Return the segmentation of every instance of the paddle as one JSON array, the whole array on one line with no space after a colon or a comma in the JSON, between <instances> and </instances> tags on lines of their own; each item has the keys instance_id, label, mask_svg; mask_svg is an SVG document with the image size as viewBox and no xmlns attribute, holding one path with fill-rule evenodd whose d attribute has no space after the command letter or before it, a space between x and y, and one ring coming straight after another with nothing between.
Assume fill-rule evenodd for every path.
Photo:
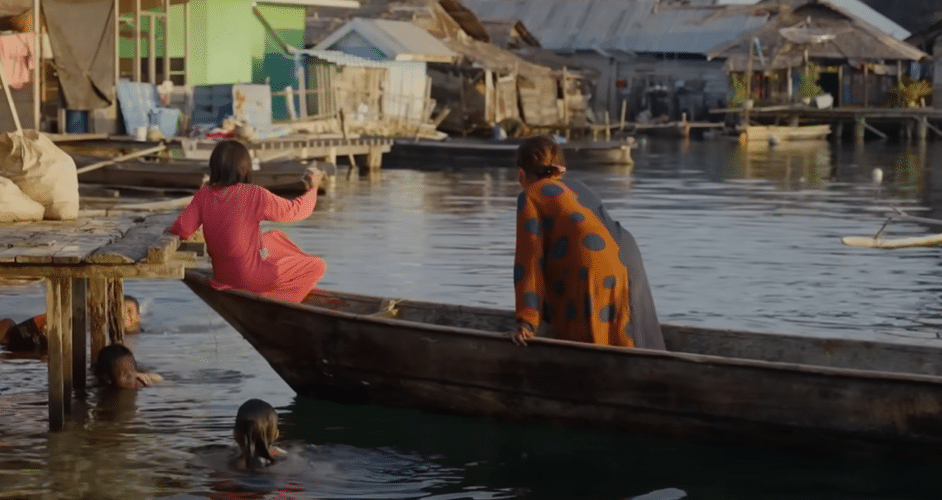
<instances>
[{"instance_id":1,"label":"paddle","mask_svg":"<svg viewBox=\"0 0 942 500\"><path fill-rule=\"evenodd\" d=\"M936 234L919 237L914 237L894 239L887 239L883 238L883 234L888 224L894 220L905 220L934 225L942 225L942 220L913 216L906 213L896 207L891 207L896 213L888 218L873 237L842 237L842 243L848 246L871 248L894 249L902 248L936 246L942 244L942 234Z\"/></svg>"}]
</instances>

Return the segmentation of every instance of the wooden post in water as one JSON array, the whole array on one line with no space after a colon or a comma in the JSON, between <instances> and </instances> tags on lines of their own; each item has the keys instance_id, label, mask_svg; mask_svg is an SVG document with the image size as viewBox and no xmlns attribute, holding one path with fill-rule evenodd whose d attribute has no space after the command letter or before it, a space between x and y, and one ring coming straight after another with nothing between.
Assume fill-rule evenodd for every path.
<instances>
[{"instance_id":1,"label":"wooden post in water","mask_svg":"<svg viewBox=\"0 0 942 500\"><path fill-rule=\"evenodd\" d=\"M73 319L72 300L72 281L68 278L59 278L60 284L59 298L60 304L59 313L61 348L63 403L63 409L66 414L71 412L71 398L73 381L72 362L73 349L72 328Z\"/></svg>"},{"instance_id":2,"label":"wooden post in water","mask_svg":"<svg viewBox=\"0 0 942 500\"><path fill-rule=\"evenodd\" d=\"M108 280L108 295L107 320L111 343L124 344L123 298L124 294L123 283L123 279L119 278L113 278Z\"/></svg>"},{"instance_id":3,"label":"wooden post in water","mask_svg":"<svg viewBox=\"0 0 942 500\"><path fill-rule=\"evenodd\" d=\"M917 139L921 142L926 141L928 133L928 117L922 116L917 119Z\"/></svg>"},{"instance_id":4,"label":"wooden post in water","mask_svg":"<svg viewBox=\"0 0 942 500\"><path fill-rule=\"evenodd\" d=\"M65 416L63 384L63 351L62 340L63 334L61 316L61 300L62 278L46 278L46 302L48 353L48 387L49 425L50 431L59 431L63 429Z\"/></svg>"},{"instance_id":5,"label":"wooden post in water","mask_svg":"<svg viewBox=\"0 0 942 500\"><path fill-rule=\"evenodd\" d=\"M74 389L79 392L84 392L86 388L86 359L87 339L86 331L87 313L87 303L86 296L88 279L84 278L73 278L72 283L72 328L71 332L72 338L72 379Z\"/></svg>"},{"instance_id":6,"label":"wooden post in water","mask_svg":"<svg viewBox=\"0 0 942 500\"><path fill-rule=\"evenodd\" d=\"M865 118L862 116L855 116L855 141L859 144L863 144L865 136L866 126Z\"/></svg>"},{"instance_id":7,"label":"wooden post in water","mask_svg":"<svg viewBox=\"0 0 942 500\"><path fill-rule=\"evenodd\" d=\"M92 367L96 363L98 354L103 347L107 344L107 338L108 324L107 320L108 300L108 287L106 278L89 278L88 295L89 315L91 330L90 363Z\"/></svg>"}]
</instances>

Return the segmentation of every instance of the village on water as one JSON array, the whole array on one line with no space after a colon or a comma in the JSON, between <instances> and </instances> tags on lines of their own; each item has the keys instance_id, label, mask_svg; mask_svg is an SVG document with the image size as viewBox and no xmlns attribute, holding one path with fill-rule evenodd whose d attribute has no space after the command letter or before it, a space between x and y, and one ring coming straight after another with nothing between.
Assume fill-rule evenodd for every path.
<instances>
[{"instance_id":1,"label":"village on water","mask_svg":"<svg viewBox=\"0 0 942 500\"><path fill-rule=\"evenodd\" d=\"M630 432L792 451L938 460L942 451L942 346L737 331L676 324L655 313L658 277L646 274L630 220L613 221L602 197L577 179L580 172L608 169L627 183L642 165L637 152L642 143L729 148L748 154L852 145L865 153L875 143L920 148L942 141L942 4L863 0L0 0L0 289L7 297L40 285L45 301L28 320L0 305L0 355L34 351L35 357L0 357L0 457L4 443L4 391L18 384L2 372L11 359L37 364L47 374L49 435L68 429L88 391L101 385L142 392L174 375L139 369L125 339L138 334L142 306L125 291L141 280L183 280L189 294L244 338L298 396L616 432ZM517 221L505 283L516 301L501 309L322 290L318 282L332 267L291 233L267 232L269 222L303 222L328 200L343 200L343 186L374 182L393 170L508 172L515 191L506 216ZM278 418L262 391L231 415L244 469L278 464ZM942 245L942 220L897 209L886 218L928 227L925 233L897 239L884 230L836 242L889 255L898 250ZM880 186L886 168L867 168L868 182Z\"/></svg>"}]
</instances>

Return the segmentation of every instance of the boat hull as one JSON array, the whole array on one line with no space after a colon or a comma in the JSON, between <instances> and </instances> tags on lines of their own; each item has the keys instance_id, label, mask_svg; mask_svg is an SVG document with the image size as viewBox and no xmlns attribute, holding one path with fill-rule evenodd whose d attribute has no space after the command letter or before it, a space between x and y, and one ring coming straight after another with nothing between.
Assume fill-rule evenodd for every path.
<instances>
[{"instance_id":1,"label":"boat hull","mask_svg":"<svg viewBox=\"0 0 942 500\"><path fill-rule=\"evenodd\" d=\"M764 125L749 125L740 135L741 140L748 142L762 141L767 142L778 142L797 141L820 140L826 139L830 133L830 125L783 126Z\"/></svg>"},{"instance_id":2,"label":"boat hull","mask_svg":"<svg viewBox=\"0 0 942 500\"><path fill-rule=\"evenodd\" d=\"M397 140L383 160L384 167L401 168L439 168L443 166L480 167L485 168L501 167L510 168L515 166L518 143L514 141L481 141L455 139L447 141L412 140ZM580 167L596 165L618 165L629 166L633 164L631 154L632 142L628 141L566 142L563 147L567 165L571 167Z\"/></svg>"},{"instance_id":3,"label":"boat hull","mask_svg":"<svg viewBox=\"0 0 942 500\"><path fill-rule=\"evenodd\" d=\"M186 284L249 341L289 385L301 395L349 403L370 403L537 423L656 434L706 442L744 443L783 450L876 456L941 457L942 448L942 380L938 349L831 339L769 338L775 345L756 347L763 334L664 326L669 352L608 347L537 338L518 348L504 335L515 323L511 311L411 302L398 304L399 319L370 313L384 309L381 302L347 294L319 292L306 304L288 303L237 290L217 291L207 285L203 272L187 271ZM922 373L879 372L853 367L888 358L891 367ZM733 350L738 357L718 356L717 351ZM809 359L820 364L796 363L796 359Z\"/></svg>"}]
</instances>

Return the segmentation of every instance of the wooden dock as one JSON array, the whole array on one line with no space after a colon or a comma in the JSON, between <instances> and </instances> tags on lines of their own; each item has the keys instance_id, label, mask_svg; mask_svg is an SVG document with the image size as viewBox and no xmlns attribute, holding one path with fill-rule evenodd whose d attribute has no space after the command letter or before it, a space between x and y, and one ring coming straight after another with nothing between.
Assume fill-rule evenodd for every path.
<instances>
[{"instance_id":1,"label":"wooden dock","mask_svg":"<svg viewBox=\"0 0 942 500\"><path fill-rule=\"evenodd\" d=\"M130 217L0 224L0 278L44 278L46 282L46 311L47 317L49 392L49 427L52 432L64 428L65 414L70 411L72 390L84 392L87 375L86 364L94 364L98 352L108 343L123 343L124 333L122 306L124 293L123 280L129 278L159 278L182 279L186 260L192 256L178 252L180 238L163 232L176 218L176 213L156 215L146 218ZM86 362L87 322L91 328L90 363Z\"/></svg>"},{"instance_id":2,"label":"wooden dock","mask_svg":"<svg viewBox=\"0 0 942 500\"><path fill-rule=\"evenodd\" d=\"M782 105L748 109L748 116L752 119L763 119L783 125L814 124L831 124L836 137L843 137L844 125L852 125L854 129L854 139L859 142L863 141L868 130L882 139L888 138L886 133L874 127L872 123L889 123L901 126L903 139L927 140L930 133L942 139L942 109L928 108L900 108L844 107L823 109L794 105ZM740 108L711 109L711 113L726 113L745 114L747 110Z\"/></svg>"}]
</instances>

